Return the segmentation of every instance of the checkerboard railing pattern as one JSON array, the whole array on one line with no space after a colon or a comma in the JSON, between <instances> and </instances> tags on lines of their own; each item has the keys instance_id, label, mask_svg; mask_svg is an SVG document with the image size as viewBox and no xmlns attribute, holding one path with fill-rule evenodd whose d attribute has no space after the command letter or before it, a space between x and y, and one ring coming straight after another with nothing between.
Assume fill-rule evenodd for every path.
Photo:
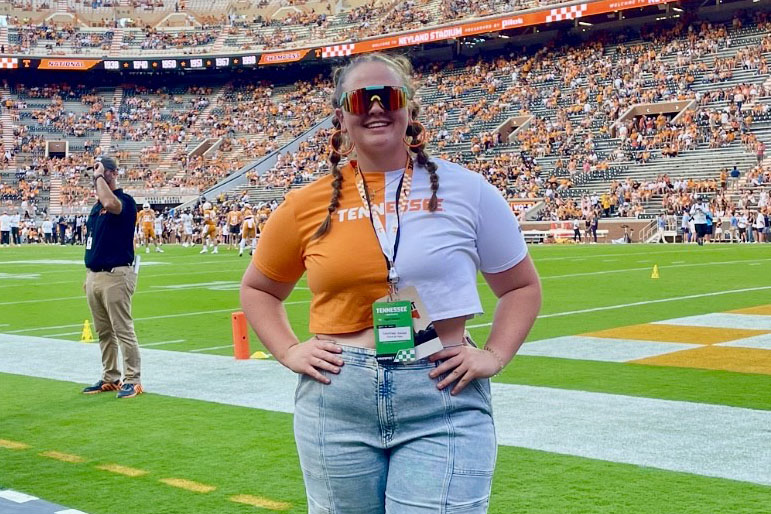
<instances>
[{"instance_id":1,"label":"checkerboard railing pattern","mask_svg":"<svg viewBox=\"0 0 771 514\"><path fill-rule=\"evenodd\" d=\"M335 45L322 48L322 58L341 57L346 57L351 55L355 47L355 43L347 44Z\"/></svg>"},{"instance_id":2,"label":"checkerboard railing pattern","mask_svg":"<svg viewBox=\"0 0 771 514\"><path fill-rule=\"evenodd\" d=\"M12 58L4 57L0 59L0 69L15 69L19 67L17 58Z\"/></svg>"},{"instance_id":3,"label":"checkerboard railing pattern","mask_svg":"<svg viewBox=\"0 0 771 514\"><path fill-rule=\"evenodd\" d=\"M551 9L546 18L547 23L558 21L569 20L576 19L582 17L588 6L585 2L584 4L574 5L555 9Z\"/></svg>"}]
</instances>

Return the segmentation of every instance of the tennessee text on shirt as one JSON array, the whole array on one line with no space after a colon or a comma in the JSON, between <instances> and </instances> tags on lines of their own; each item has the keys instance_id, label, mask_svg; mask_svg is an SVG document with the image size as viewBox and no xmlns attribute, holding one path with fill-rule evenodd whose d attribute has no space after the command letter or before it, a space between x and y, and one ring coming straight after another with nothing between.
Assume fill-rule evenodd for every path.
<instances>
[{"instance_id":1,"label":"tennessee text on shirt","mask_svg":"<svg viewBox=\"0 0 771 514\"><path fill-rule=\"evenodd\" d=\"M353 221L364 218L369 218L367 213L365 207L361 207L341 209L337 211L339 222L349 221ZM413 199L408 201L406 212L429 211L429 205L430 199ZM394 214L396 211L396 202L385 202L385 207L383 202L371 205L373 213L382 216L385 208L385 214ZM442 205L443 199L438 197L437 202L437 212L443 211Z\"/></svg>"}]
</instances>

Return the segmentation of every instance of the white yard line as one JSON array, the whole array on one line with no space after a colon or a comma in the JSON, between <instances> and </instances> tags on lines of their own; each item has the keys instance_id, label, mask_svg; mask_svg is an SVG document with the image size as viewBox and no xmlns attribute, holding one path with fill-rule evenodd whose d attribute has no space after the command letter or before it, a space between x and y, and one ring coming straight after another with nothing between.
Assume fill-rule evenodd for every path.
<instances>
[{"instance_id":1,"label":"white yard line","mask_svg":"<svg viewBox=\"0 0 771 514\"><path fill-rule=\"evenodd\" d=\"M179 339L177 340L173 340L157 342L152 343L140 344L141 347L149 347L158 346L177 343L185 342L187 340L183 339Z\"/></svg>"},{"instance_id":2,"label":"white yard line","mask_svg":"<svg viewBox=\"0 0 771 514\"><path fill-rule=\"evenodd\" d=\"M235 312L241 310L240 305L232 308L211 310L207 311L188 312L175 314L152 316L146 317L134 318L134 322L162 319L167 319L203 315L227 312ZM37 331L42 331L54 329L78 327L82 326L82 322L77 324L72 324L22 329L7 331L8 334L14 334ZM309 299L301 301L296 301L284 302L284 305L297 305L310 303Z\"/></svg>"},{"instance_id":3,"label":"white yard line","mask_svg":"<svg viewBox=\"0 0 771 514\"><path fill-rule=\"evenodd\" d=\"M35 303L43 303L59 301L73 300L82 299L86 298L85 294L80 296L61 297L53 298L47 298L41 299L27 300L7 302L0 302L0 306L5 305L15 305Z\"/></svg>"},{"instance_id":4,"label":"white yard line","mask_svg":"<svg viewBox=\"0 0 771 514\"><path fill-rule=\"evenodd\" d=\"M662 254L660 255L673 254L688 251L688 247L684 246L675 246L672 250L654 251L638 252L620 253L599 254L588 256L588 258L593 259L600 257L624 257L634 255L651 255ZM574 256L565 256L563 257L544 257L537 259L537 262L559 261L566 260L572 261L576 260ZM727 248L702 248L699 253L722 251L730 250L731 248L725 247ZM577 247L579 250L581 247ZM582 255L579 252L578 255Z\"/></svg>"},{"instance_id":5,"label":"white yard line","mask_svg":"<svg viewBox=\"0 0 771 514\"><path fill-rule=\"evenodd\" d=\"M213 347L201 348L189 350L189 352L195 353L199 352L203 352L211 350L215 350L227 348L231 348L234 346L231 344L229 345L215 346Z\"/></svg>"},{"instance_id":6,"label":"white yard line","mask_svg":"<svg viewBox=\"0 0 771 514\"><path fill-rule=\"evenodd\" d=\"M236 272L242 275L243 271L241 268L233 270L214 270L191 272L174 272L158 274L145 274L140 271L139 278L144 280L152 278L162 277L162 278L181 275L187 276L194 275L220 273L227 273ZM82 284L85 279L85 269L84 271L83 278L74 280L54 281L44 281L45 286L53 285L68 284L73 283ZM28 281L23 283L0 285L0 289L16 287L24 287L29 288L30 284ZM304 277L299 280L297 284L302 284L306 282Z\"/></svg>"},{"instance_id":7,"label":"white yard line","mask_svg":"<svg viewBox=\"0 0 771 514\"><path fill-rule=\"evenodd\" d=\"M606 275L614 273L625 273L635 271L641 271L650 269L650 266L639 268L625 268L613 270L594 271L590 271L582 273L570 273L563 275L541 275L541 280L553 280L565 278L582 277L586 277L598 275ZM745 259L730 261L706 262L687 264L662 266L662 268L670 269L675 268L684 268L708 266L717 266L727 264L739 264L757 262L757 264L750 264L750 266L758 266L764 262L771 261L771 258L767 259ZM58 298L43 298L35 300L22 300L14 302L6 302L0 303L0 305L14 305L28 303L41 303L66 300L71 300L84 299L86 296L67 296ZM174 275L190 275L229 272L233 270L216 270L214 271L204 271L185 273L167 273L156 275L145 275L139 274L139 279L145 279L153 277L166 277ZM151 291L139 291L134 294L156 293L162 291L176 291L180 289L162 289L158 288ZM7 287L29 287L28 283L26 284L18 284L14 286L0 286L0 288ZM75 281L69 281L45 283L48 285L60 283L83 282L79 280ZM294 289L303 290L307 290L307 287L298 286ZM484 281L478 284L484 284Z\"/></svg>"},{"instance_id":8,"label":"white yard line","mask_svg":"<svg viewBox=\"0 0 771 514\"><path fill-rule=\"evenodd\" d=\"M591 276L630 272L637 271L650 270L651 266L644 266L646 267L627 268L612 270L608 270L592 272L586 272L557 275L542 275L539 277L543 280L568 278L586 276ZM754 259L742 260L722 261L703 263L694 263L678 265L664 265L660 266L660 270L678 268L700 267L709 266L735 264L739 264L756 262L761 263L771 261L771 257L767 259Z\"/></svg>"},{"instance_id":9,"label":"white yard line","mask_svg":"<svg viewBox=\"0 0 771 514\"><path fill-rule=\"evenodd\" d=\"M771 485L771 453L767 452L771 411L612 394L498 383L492 386L496 430L499 444L575 456L766 485ZM144 349L142 356L143 386L150 393L287 413L292 413L297 376L274 361L236 360L229 356ZM0 335L0 372L91 384L100 369L99 347L68 341L21 336ZM181 373L207 385L193 388L178 379Z\"/></svg>"},{"instance_id":10,"label":"white yard line","mask_svg":"<svg viewBox=\"0 0 771 514\"><path fill-rule=\"evenodd\" d=\"M605 311L650 304L660 303L737 293L771 289L770 285L760 287L728 290L674 297L591 308L578 310L539 315L537 319L542 319L580 314L591 312ZM134 322L160 319L171 319L181 317L193 316L235 311L240 310L240 306L232 308L174 314L135 318ZM5 332L11 334L82 326L82 324L61 325L13 330ZM466 329L471 329L492 326L491 322L472 325L467 325ZM297 305L310 303L309 299L298 301L284 302L284 305ZM82 299L86 297L73 297Z\"/></svg>"},{"instance_id":11,"label":"white yard line","mask_svg":"<svg viewBox=\"0 0 771 514\"><path fill-rule=\"evenodd\" d=\"M87 296L83 295L78 296L34 299L6 302L0 302L0 306L7 305L35 304L40 303L46 303L59 301L78 300L85 300ZM177 292L188 292L192 289L206 289L209 287L203 286L200 288L167 288L169 289L158 288L150 290L136 291L133 296L145 294L155 294ZM236 291L236 289L223 289L219 292ZM306 290L309 288L301 287L296 287L297 290Z\"/></svg>"},{"instance_id":12,"label":"white yard line","mask_svg":"<svg viewBox=\"0 0 771 514\"><path fill-rule=\"evenodd\" d=\"M219 265L230 262L243 262L245 266L250 261L236 258L218 258L215 260L201 260L197 262L180 262L174 257L174 261L160 260L156 259L165 259L155 254L146 254L143 252L136 252L142 259L151 261L149 265L156 266L156 265L177 267L211 265ZM81 268L85 271L83 260L67 259L74 262L56 262L46 263L39 259L29 262L17 260L13 261L0 261L0 266L6 267L23 266L56 266L57 268L66 267L77 267ZM73 270L58 270L46 271L42 273L55 273L70 272ZM56 259L51 259L51 261L59 261Z\"/></svg>"},{"instance_id":13,"label":"white yard line","mask_svg":"<svg viewBox=\"0 0 771 514\"><path fill-rule=\"evenodd\" d=\"M82 331L77 331L73 332L68 332L52 334L41 334L41 337L58 337L62 336L75 335L82 334Z\"/></svg>"},{"instance_id":14,"label":"white yard line","mask_svg":"<svg viewBox=\"0 0 771 514\"><path fill-rule=\"evenodd\" d=\"M659 299L620 304L577 310L538 315L537 319L543 319L602 311L620 309L644 305L676 301L731 294L765 290L771 289L771 286L760 286L762 287L747 288L712 292ZM491 326L492 322L471 325L466 325L467 329L479 328Z\"/></svg>"}]
</instances>

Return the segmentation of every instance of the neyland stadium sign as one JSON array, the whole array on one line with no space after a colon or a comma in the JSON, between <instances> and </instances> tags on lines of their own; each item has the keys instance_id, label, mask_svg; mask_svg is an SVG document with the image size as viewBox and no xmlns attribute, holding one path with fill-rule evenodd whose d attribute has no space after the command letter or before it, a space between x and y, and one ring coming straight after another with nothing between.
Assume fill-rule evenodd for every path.
<instances>
[{"instance_id":1,"label":"neyland stadium sign","mask_svg":"<svg viewBox=\"0 0 771 514\"><path fill-rule=\"evenodd\" d=\"M403 33L326 46L262 53L244 53L228 55L187 57L161 56L153 58L135 59L117 57L101 59L60 58L56 59L21 56L0 56L0 69L28 69L82 71L96 69L119 72L150 71L233 69L298 62L308 60L342 58L357 54L444 41L515 28L542 25L572 20L590 16L675 2L679 0L599 0L520 11L516 13L426 30Z\"/></svg>"}]
</instances>

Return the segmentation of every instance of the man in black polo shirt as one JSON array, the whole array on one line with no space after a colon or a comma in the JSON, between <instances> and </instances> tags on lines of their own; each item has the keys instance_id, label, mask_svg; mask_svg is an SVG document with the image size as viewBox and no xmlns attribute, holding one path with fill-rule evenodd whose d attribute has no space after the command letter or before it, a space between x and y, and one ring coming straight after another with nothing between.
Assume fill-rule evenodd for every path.
<instances>
[{"instance_id":1,"label":"man in black polo shirt","mask_svg":"<svg viewBox=\"0 0 771 514\"><path fill-rule=\"evenodd\" d=\"M136 274L133 267L134 257L133 235L137 213L135 200L116 185L117 161L110 157L103 157L94 169L94 184L98 201L91 211L87 221L85 264L88 269L85 289L95 328L99 336L102 359L102 378L92 386L86 387L82 393L92 394L108 391L118 391L117 398L131 398L143 392L140 380L140 353L131 315L131 298L136 285ZM119 346L123 357L123 383L118 365L118 352Z\"/></svg>"}]
</instances>

